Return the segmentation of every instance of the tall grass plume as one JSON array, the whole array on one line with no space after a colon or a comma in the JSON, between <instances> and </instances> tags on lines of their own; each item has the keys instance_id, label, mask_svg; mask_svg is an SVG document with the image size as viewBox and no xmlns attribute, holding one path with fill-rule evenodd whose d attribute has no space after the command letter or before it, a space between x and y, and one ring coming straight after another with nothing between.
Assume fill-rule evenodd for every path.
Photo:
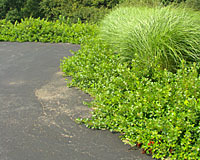
<instances>
[{"instance_id":1,"label":"tall grass plume","mask_svg":"<svg viewBox=\"0 0 200 160\"><path fill-rule=\"evenodd\" d=\"M137 61L141 67L152 67L158 65L163 69L167 69L171 71L175 71L182 60L189 61L198 61L200 58L200 24L196 14L192 14L192 12L187 12L187 10L179 8L175 9L171 7L158 8L138 7L122 7L116 9L107 16L104 19L101 23L100 32L100 38L106 42L111 44L109 45L118 53L120 53L123 60L130 62L133 60Z\"/></svg>"}]
</instances>

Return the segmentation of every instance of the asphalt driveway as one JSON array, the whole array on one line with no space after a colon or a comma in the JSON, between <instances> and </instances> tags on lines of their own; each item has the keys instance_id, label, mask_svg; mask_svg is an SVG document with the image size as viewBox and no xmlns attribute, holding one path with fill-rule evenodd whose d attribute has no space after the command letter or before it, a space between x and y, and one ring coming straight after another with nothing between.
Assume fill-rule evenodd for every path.
<instances>
[{"instance_id":1,"label":"asphalt driveway","mask_svg":"<svg viewBox=\"0 0 200 160\"><path fill-rule=\"evenodd\" d=\"M80 46L68 44L27 43L22 43L0 42L0 160L149 160L153 159L149 156L141 154L141 150L133 150L128 145L124 145L119 139L117 134L113 134L107 131L99 131L89 129L82 125L79 125L74 122L75 117L85 117L89 116L89 110L82 102L91 100L88 95L75 88L67 88L65 80L59 70L60 59L65 56L71 56L69 50L78 50Z\"/></svg>"}]
</instances>

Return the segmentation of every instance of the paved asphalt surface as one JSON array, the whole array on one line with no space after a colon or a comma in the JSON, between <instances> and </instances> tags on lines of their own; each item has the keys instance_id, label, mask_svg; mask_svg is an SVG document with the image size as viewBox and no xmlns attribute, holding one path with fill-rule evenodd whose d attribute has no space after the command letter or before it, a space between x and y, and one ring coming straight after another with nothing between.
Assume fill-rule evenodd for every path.
<instances>
[{"instance_id":1,"label":"paved asphalt surface","mask_svg":"<svg viewBox=\"0 0 200 160\"><path fill-rule=\"evenodd\" d=\"M77 117L85 117L89 116L89 109L81 103L92 99L88 95L75 88L67 88L65 80L59 70L60 59L65 56L70 56L69 50L78 50L80 46L68 44L23 43L0 42L0 160L152 160L150 156L141 154L141 150L133 150L128 145L124 145L119 139L117 134L113 134L107 131L91 130L82 125L77 124L73 121Z\"/></svg>"}]
</instances>

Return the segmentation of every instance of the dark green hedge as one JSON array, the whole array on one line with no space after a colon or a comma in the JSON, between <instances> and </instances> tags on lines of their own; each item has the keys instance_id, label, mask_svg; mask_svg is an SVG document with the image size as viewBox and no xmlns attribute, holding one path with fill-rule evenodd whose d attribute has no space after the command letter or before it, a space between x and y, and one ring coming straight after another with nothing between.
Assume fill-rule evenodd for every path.
<instances>
[{"instance_id":1,"label":"dark green hedge","mask_svg":"<svg viewBox=\"0 0 200 160\"><path fill-rule=\"evenodd\" d=\"M65 16L66 18L70 17L73 22L77 22L78 18L82 20L82 22L87 21L93 22L97 22L102 16L104 16L108 9L110 9L120 3L120 0L1 0L0 3L0 19L5 19L9 20L14 23L16 20L20 21L22 17L23 18L30 17L30 16L36 18L40 17L41 18L47 18L50 20L54 20L58 19L59 15Z\"/></svg>"}]
</instances>

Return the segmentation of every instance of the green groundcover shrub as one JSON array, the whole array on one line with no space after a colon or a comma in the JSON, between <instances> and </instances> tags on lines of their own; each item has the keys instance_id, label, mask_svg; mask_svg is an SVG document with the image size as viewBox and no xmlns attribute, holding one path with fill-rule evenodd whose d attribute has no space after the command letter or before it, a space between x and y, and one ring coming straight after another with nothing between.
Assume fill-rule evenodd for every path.
<instances>
[{"instance_id":1,"label":"green groundcover shrub","mask_svg":"<svg viewBox=\"0 0 200 160\"><path fill-rule=\"evenodd\" d=\"M0 41L4 41L33 42L56 42L56 43L60 42L67 43L65 42L79 44L83 42L86 38L87 39L95 34L96 27L95 25L91 25L87 23L81 23L80 21L76 24L71 23L69 19L65 20L62 16L60 19L54 22L38 18L38 19L31 18L22 20L21 21L20 23L16 22L17 23L13 24L9 21L4 20L0 20Z\"/></svg>"},{"instance_id":2,"label":"green groundcover shrub","mask_svg":"<svg viewBox=\"0 0 200 160\"><path fill-rule=\"evenodd\" d=\"M69 76L73 76L70 86L76 86L84 90L95 99L88 105L93 108L93 114L91 118L87 119L79 119L80 122L84 122L87 127L99 129L108 129L113 132L118 132L122 133L121 139L126 143L143 148L143 153L151 154L156 158L164 158L169 157L174 160L197 159L200 157L200 78L198 73L200 64L193 63L187 64L182 60L176 74L165 70L161 70L156 66L151 73L151 78L147 78L142 75L150 74L148 69L141 70L133 59L131 64L122 63L119 54L113 54L114 50L108 45L95 38L90 40L85 44L81 46L81 50L75 53L73 57L63 59L61 63L61 69Z\"/></svg>"},{"instance_id":3,"label":"green groundcover shrub","mask_svg":"<svg viewBox=\"0 0 200 160\"><path fill-rule=\"evenodd\" d=\"M105 17L101 24L100 31L101 31L100 38L109 44L111 48L115 49L116 52L120 53L123 60L128 61L135 59L142 68L150 68L155 66L160 65L161 69L167 68L168 70L172 71L176 70L180 63L183 58L187 61L195 61L199 60L200 56L200 25L199 21L200 13L193 13L189 10L178 8L175 9L171 7L158 8L138 7L120 7L115 10Z\"/></svg>"}]
</instances>

